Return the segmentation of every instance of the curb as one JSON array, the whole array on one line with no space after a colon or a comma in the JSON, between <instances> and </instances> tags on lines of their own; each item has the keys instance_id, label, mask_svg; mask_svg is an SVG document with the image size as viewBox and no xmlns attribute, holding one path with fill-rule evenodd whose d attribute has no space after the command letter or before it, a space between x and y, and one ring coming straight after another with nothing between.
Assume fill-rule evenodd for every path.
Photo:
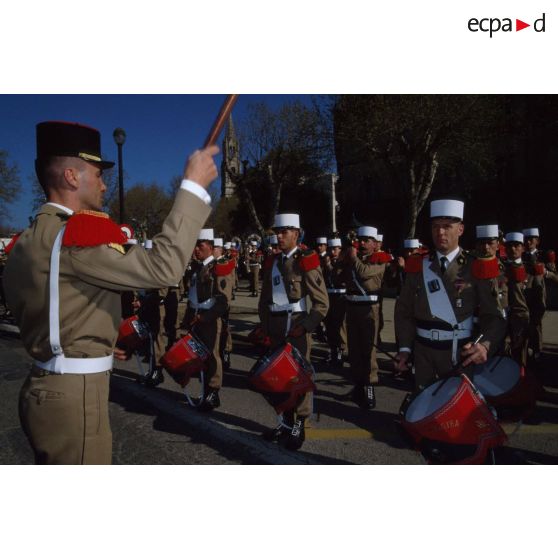
<instances>
[{"instance_id":1,"label":"curb","mask_svg":"<svg viewBox=\"0 0 558 558\"><path fill-rule=\"evenodd\" d=\"M320 462L312 459L305 455L289 451L265 441L256 435L234 429L212 418L207 414L202 415L186 406L177 404L160 391L143 387L135 382L117 374L110 388L123 391L137 399L144 402L188 427L195 429L197 434L205 435L210 439L225 445L236 451L240 451L263 464L284 465L295 465L320 464Z\"/></svg>"}]
</instances>

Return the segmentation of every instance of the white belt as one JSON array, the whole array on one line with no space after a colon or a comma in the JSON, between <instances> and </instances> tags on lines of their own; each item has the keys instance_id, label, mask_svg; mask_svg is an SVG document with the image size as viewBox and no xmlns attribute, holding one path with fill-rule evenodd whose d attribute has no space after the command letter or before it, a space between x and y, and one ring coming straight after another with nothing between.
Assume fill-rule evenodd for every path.
<instances>
[{"instance_id":1,"label":"white belt","mask_svg":"<svg viewBox=\"0 0 558 558\"><path fill-rule=\"evenodd\" d=\"M346 300L350 302L377 302L379 299L378 295L346 295Z\"/></svg>"},{"instance_id":2,"label":"white belt","mask_svg":"<svg viewBox=\"0 0 558 558\"><path fill-rule=\"evenodd\" d=\"M272 304L269 306L271 313L282 312L286 311L291 313L298 312L302 312L306 311L306 300L303 298L297 302L283 305Z\"/></svg>"},{"instance_id":3,"label":"white belt","mask_svg":"<svg viewBox=\"0 0 558 558\"><path fill-rule=\"evenodd\" d=\"M468 328L466 329L460 329L449 331L450 330L429 329L425 329L416 327L416 331L417 335L422 338L433 341L450 341L455 339L458 340L469 338L472 334L472 330Z\"/></svg>"},{"instance_id":4,"label":"white belt","mask_svg":"<svg viewBox=\"0 0 558 558\"><path fill-rule=\"evenodd\" d=\"M196 303L191 301L189 303L191 308L197 310L201 309L206 310L212 308L215 304L216 301L214 297L212 297L200 303Z\"/></svg>"},{"instance_id":5,"label":"white belt","mask_svg":"<svg viewBox=\"0 0 558 558\"><path fill-rule=\"evenodd\" d=\"M34 365L44 370L59 374L69 373L70 374L83 374L98 373L111 370L113 365L113 356L111 355L105 357L91 358L69 358L62 355L58 355L45 362L35 360Z\"/></svg>"},{"instance_id":6,"label":"white belt","mask_svg":"<svg viewBox=\"0 0 558 558\"><path fill-rule=\"evenodd\" d=\"M346 293L346 289L340 289L328 288L327 291L330 294L344 294Z\"/></svg>"}]
</instances>

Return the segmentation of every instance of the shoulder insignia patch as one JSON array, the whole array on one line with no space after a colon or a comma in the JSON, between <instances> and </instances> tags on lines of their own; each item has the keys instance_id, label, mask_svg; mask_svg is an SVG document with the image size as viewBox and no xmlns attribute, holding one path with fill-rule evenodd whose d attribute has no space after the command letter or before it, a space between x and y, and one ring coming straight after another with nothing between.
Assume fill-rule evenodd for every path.
<instances>
[{"instance_id":1,"label":"shoulder insignia patch","mask_svg":"<svg viewBox=\"0 0 558 558\"><path fill-rule=\"evenodd\" d=\"M499 263L496 257L492 256L490 257L478 257L473 260L472 267L472 272L473 276L477 279L492 279L498 277L500 272L499 267Z\"/></svg>"},{"instance_id":2,"label":"shoulder insignia patch","mask_svg":"<svg viewBox=\"0 0 558 558\"><path fill-rule=\"evenodd\" d=\"M233 272L234 268L235 268L235 264L234 260L223 260L219 259L216 263L214 267L214 271L216 275L220 277L228 275Z\"/></svg>"},{"instance_id":3,"label":"shoulder insignia patch","mask_svg":"<svg viewBox=\"0 0 558 558\"><path fill-rule=\"evenodd\" d=\"M543 263L538 262L533 265L534 276L540 276L545 274L545 267Z\"/></svg>"},{"instance_id":4,"label":"shoulder insignia patch","mask_svg":"<svg viewBox=\"0 0 558 558\"><path fill-rule=\"evenodd\" d=\"M123 254L125 254L126 253L123 246L121 244L115 243L109 243L108 246L118 251Z\"/></svg>"},{"instance_id":5,"label":"shoulder insignia patch","mask_svg":"<svg viewBox=\"0 0 558 558\"><path fill-rule=\"evenodd\" d=\"M301 269L305 272L307 272L320 267L320 262L318 254L315 251L312 250L303 252L302 256L299 261Z\"/></svg>"},{"instance_id":6,"label":"shoulder insignia patch","mask_svg":"<svg viewBox=\"0 0 558 558\"><path fill-rule=\"evenodd\" d=\"M510 278L514 281L519 283L524 282L527 278L527 274L525 268L523 264L511 264L508 268L508 274Z\"/></svg>"},{"instance_id":7,"label":"shoulder insignia patch","mask_svg":"<svg viewBox=\"0 0 558 558\"><path fill-rule=\"evenodd\" d=\"M404 269L405 273L418 273L422 271L423 261L423 257L420 255L411 255L406 259Z\"/></svg>"},{"instance_id":8,"label":"shoulder insignia patch","mask_svg":"<svg viewBox=\"0 0 558 558\"><path fill-rule=\"evenodd\" d=\"M376 264L386 264L392 261L392 259L393 259L391 255L384 251L380 251L372 254L369 258L369 263Z\"/></svg>"},{"instance_id":9,"label":"shoulder insignia patch","mask_svg":"<svg viewBox=\"0 0 558 558\"><path fill-rule=\"evenodd\" d=\"M121 245L127 243L127 237L121 229L119 225L112 221L106 214L98 212L87 211L77 213L70 217L67 223L63 239L63 246L90 247L102 245L119 244Z\"/></svg>"}]
</instances>

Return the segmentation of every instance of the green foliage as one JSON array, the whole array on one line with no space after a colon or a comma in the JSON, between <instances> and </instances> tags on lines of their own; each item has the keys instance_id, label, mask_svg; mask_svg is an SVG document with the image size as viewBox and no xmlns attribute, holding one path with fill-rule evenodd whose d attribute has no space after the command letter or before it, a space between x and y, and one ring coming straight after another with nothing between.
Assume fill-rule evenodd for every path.
<instances>
[{"instance_id":1,"label":"green foliage","mask_svg":"<svg viewBox=\"0 0 558 558\"><path fill-rule=\"evenodd\" d=\"M133 226L136 231L136 235L142 238L151 238L161 231L163 222L170 210L173 202L173 196L171 196L155 183L148 185L139 183L126 190L124 207L125 209L125 218L127 223ZM118 220L119 214L119 201L117 195L111 203L109 207L109 214L113 219Z\"/></svg>"}]
</instances>

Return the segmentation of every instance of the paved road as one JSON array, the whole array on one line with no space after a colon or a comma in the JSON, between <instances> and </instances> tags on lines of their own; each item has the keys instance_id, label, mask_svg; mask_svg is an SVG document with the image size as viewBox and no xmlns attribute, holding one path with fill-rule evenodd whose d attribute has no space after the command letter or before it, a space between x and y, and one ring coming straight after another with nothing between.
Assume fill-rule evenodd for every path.
<instances>
[{"instance_id":1,"label":"paved road","mask_svg":"<svg viewBox=\"0 0 558 558\"><path fill-rule=\"evenodd\" d=\"M115 371L112 378L110 410L114 442L114 464L177 464L271 463L292 464L422 464L423 458L405 445L394 424L399 407L411 385L392 379L388 357L380 357L381 385L377 391L378 406L375 411L363 411L344 397L351 387L346 378L348 369L330 370L325 363L326 347L316 342L312 353L317 373L317 391L315 399L315 413L311 421L303 451L293 453L262 440L259 435L263 427L275 425L275 414L260 395L248 390L247 375L256 359L253 348L245 342L245 337L258 319L254 313L256 300L242 290L238 295L231 314L235 351L232 357L232 368L225 376L221 407L210 415L202 415L187 407L181 389L167 376L164 383L155 389L149 389L137 384L137 364L132 360ZM547 314L545 325L549 342L543 358L548 395L545 402L539 402L535 414L510 439L506 447L499 449L497 457L499 463L558 463L558 377L551 372L558 369L558 312ZM17 394L26 374L28 359L16 335L5 333L0 336L0 399L0 463L32 463L32 455L20 430L17 415ZM383 336L386 348L393 351L392 299L385 302L386 327ZM506 430L511 433L516 425L506 425Z\"/></svg>"}]
</instances>

